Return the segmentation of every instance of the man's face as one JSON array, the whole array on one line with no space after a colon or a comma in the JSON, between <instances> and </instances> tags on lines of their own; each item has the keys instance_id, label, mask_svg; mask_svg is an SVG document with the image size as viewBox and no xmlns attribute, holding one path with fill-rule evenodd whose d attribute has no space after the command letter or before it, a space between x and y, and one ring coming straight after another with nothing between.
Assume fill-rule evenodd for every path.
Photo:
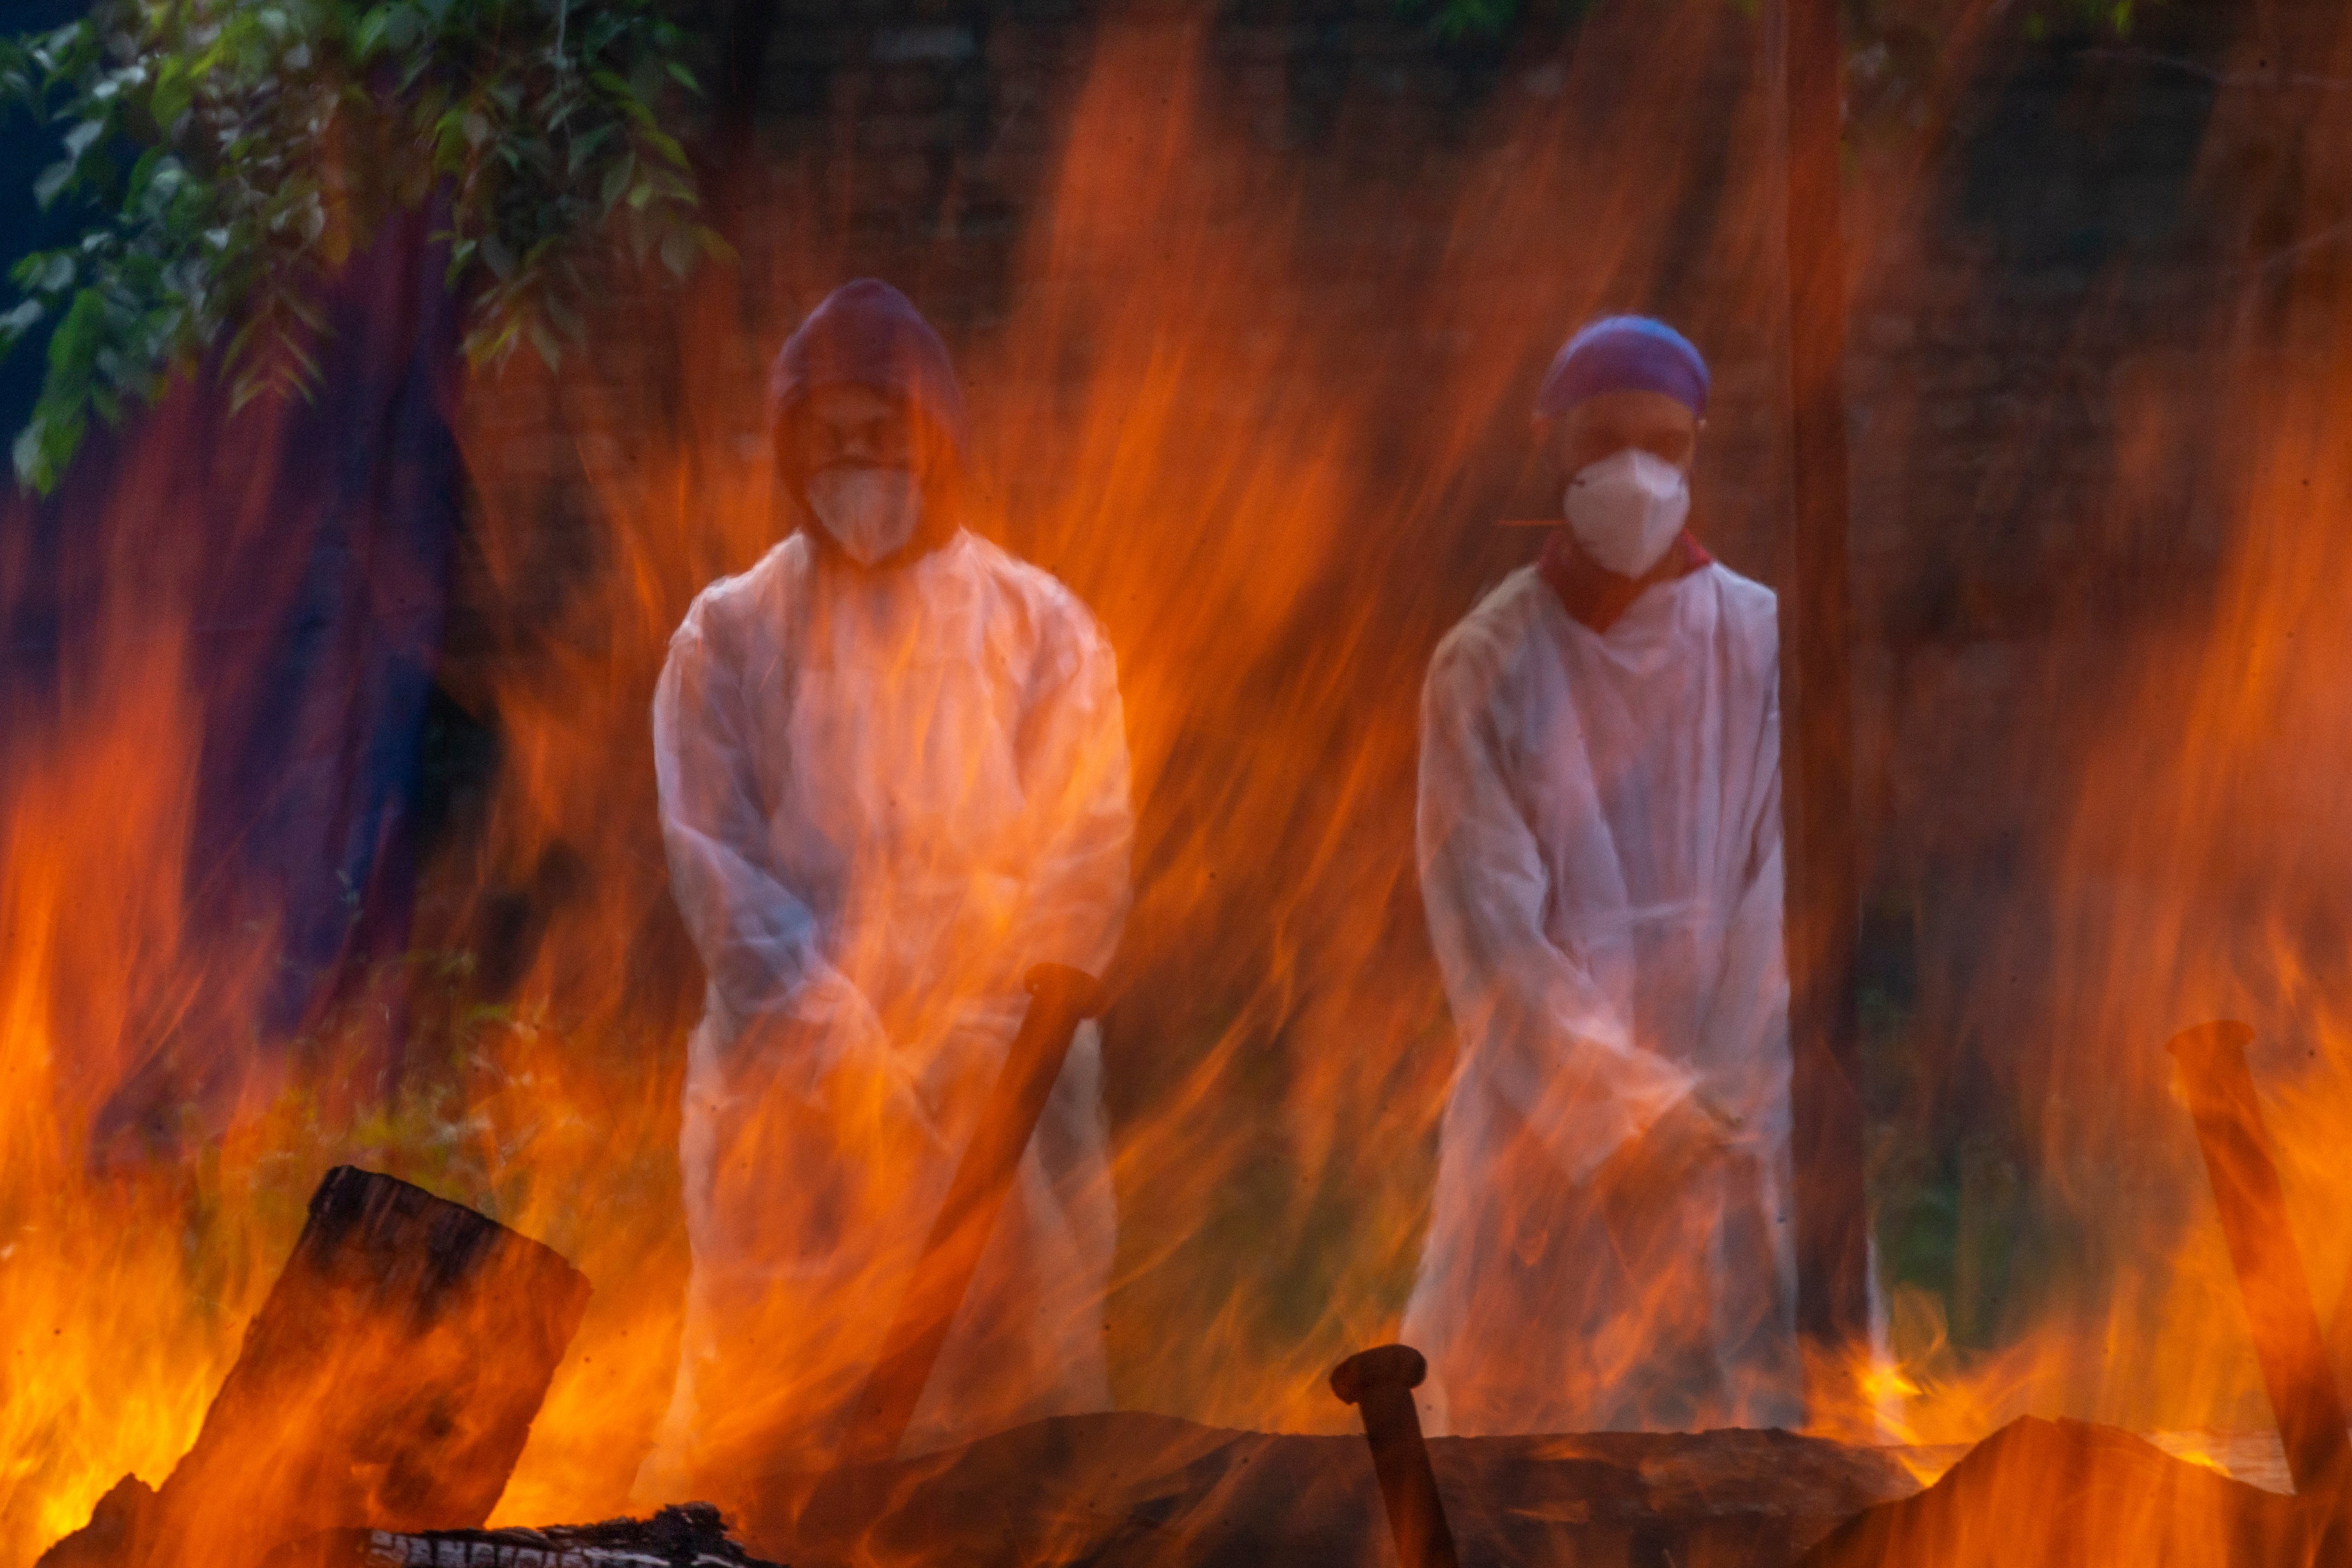
<instances>
[{"instance_id":1,"label":"man's face","mask_svg":"<svg viewBox=\"0 0 2352 1568\"><path fill-rule=\"evenodd\" d=\"M791 444L798 472L808 476L835 466L915 468L914 434L905 409L869 387L838 384L816 389L802 405L781 437Z\"/></svg>"},{"instance_id":2,"label":"man's face","mask_svg":"<svg viewBox=\"0 0 2352 1568\"><path fill-rule=\"evenodd\" d=\"M1646 390L1601 394L1579 404L1538 427L1538 439L1563 483L1591 465L1628 448L1643 450L1687 471L1695 457L1699 422L1692 408L1672 396Z\"/></svg>"}]
</instances>

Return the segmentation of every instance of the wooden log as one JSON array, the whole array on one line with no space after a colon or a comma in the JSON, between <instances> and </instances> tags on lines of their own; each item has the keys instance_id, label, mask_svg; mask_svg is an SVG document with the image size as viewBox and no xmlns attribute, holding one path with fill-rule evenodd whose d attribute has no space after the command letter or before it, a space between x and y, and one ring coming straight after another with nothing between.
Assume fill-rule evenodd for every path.
<instances>
[{"instance_id":1,"label":"wooden log","mask_svg":"<svg viewBox=\"0 0 2352 1568\"><path fill-rule=\"evenodd\" d=\"M112 1515L52 1549L44 1568L106 1561L140 1568L194 1563L247 1568L283 1543L339 1525L410 1531L480 1526L504 1488L559 1362L583 1314L590 1285L561 1255L466 1208L388 1176L342 1166L328 1173L311 1199L306 1225L190 1448L151 1500L119 1489ZM100 1524L118 1544L103 1558L89 1554Z\"/></svg>"},{"instance_id":2,"label":"wooden log","mask_svg":"<svg viewBox=\"0 0 2352 1568\"><path fill-rule=\"evenodd\" d=\"M738 1535L750 1552L791 1564L1019 1563L1030 1568L1359 1568L1396 1563L1381 1492L1360 1436L1278 1435L1213 1429L1145 1412L1055 1417L862 1472L859 1495L878 1500L872 1511L832 1518L804 1507L816 1475L772 1475L736 1501ZM1784 1568L1858 1510L1914 1493L1919 1484L1895 1455L1778 1431L1427 1438L1426 1448L1461 1563L1478 1568L1702 1565L1711 1568Z\"/></svg>"},{"instance_id":3,"label":"wooden log","mask_svg":"<svg viewBox=\"0 0 2352 1568\"><path fill-rule=\"evenodd\" d=\"M2298 1495L2333 1495L2352 1477L2352 1440L2347 1440L2347 1416L2287 1212L2284 1194L2245 1050L2254 1032L2241 1022L2217 1021L2181 1031L2166 1047L2177 1063L2240 1289L2259 1363Z\"/></svg>"},{"instance_id":4,"label":"wooden log","mask_svg":"<svg viewBox=\"0 0 2352 1568\"><path fill-rule=\"evenodd\" d=\"M1994 1568L2063 1564L2070 1568L2202 1568L2209 1564L2307 1564L2323 1516L2300 1500L2255 1488L2169 1455L2128 1432L2074 1421L2024 1417L1987 1438L1924 1493L1869 1509L1843 1525L1803 1557L1799 1568Z\"/></svg>"}]
</instances>

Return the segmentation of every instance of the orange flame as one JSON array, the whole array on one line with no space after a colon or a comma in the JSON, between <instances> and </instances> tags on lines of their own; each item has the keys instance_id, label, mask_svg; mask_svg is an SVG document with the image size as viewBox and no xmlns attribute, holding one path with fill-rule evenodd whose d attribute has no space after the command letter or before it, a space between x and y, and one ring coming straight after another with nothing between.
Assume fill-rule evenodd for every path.
<instances>
[{"instance_id":1,"label":"orange flame","mask_svg":"<svg viewBox=\"0 0 2352 1568\"><path fill-rule=\"evenodd\" d=\"M1564 330L1599 308L1705 292L1684 323L1717 354L1726 416L1702 461L1725 490L1709 541L1734 567L1767 574L1772 512L1774 120L1762 56L1693 113L1691 81L1757 36L1731 8L1694 2L1637 16L1601 9L1551 96L1507 100L1457 148L1351 99L1338 134L1365 166L1309 171L1264 155L1218 105L1205 26L1149 20L1104 26L1075 101L1058 108L1053 171L999 287L961 275L957 244L888 255L915 297L987 294L954 340L979 426L978 530L1056 574L1103 617L1118 652L1139 817L1135 887L1105 1033L1120 1237L1104 1318L1117 1405L1270 1431L1352 1431L1321 1378L1343 1354L1391 1335L1418 1254L1453 1038L1418 908L1411 845L1416 691L1435 637L1533 543L1491 526L1521 505L1524 408L1536 368ZM774 226L750 237L742 277L668 305L625 289L599 332L614 363L550 377L525 364L472 390L462 437L480 501L459 593L490 607L488 645L452 654L442 683L505 737L496 795L425 879L417 953L377 981L411 999L412 1071L388 1100L336 1095L332 1035L289 1077L235 1032L264 984L269 932L214 931L182 884L203 708L185 682L186 604L146 563L173 507L167 441L125 479L93 539L107 608L67 649L73 700L0 789L0 1568L28 1563L127 1471L159 1481L189 1444L326 1166L357 1159L476 1205L572 1258L597 1291L496 1516L537 1523L665 1500L641 1474L672 1394L687 1267L677 1159L685 1037L698 1004L662 865L646 712L669 637L698 588L754 562L782 529L765 441L761 362L803 308L874 258L810 238L810 171L772 170ZM2230 522L2210 616L2116 653L2093 632L2040 716L2086 738L2046 930L2017 922L2002 957L2050 976L2048 1079L2016 1086L2065 1258L1988 1354L1957 1350L1934 1297L1893 1294L1893 1362L1855 1371L1853 1407L1817 1411L1822 1428L1913 1444L1923 1480L2011 1415L2067 1413L2166 1433L2262 1428L2269 1419L2185 1112L2168 1096L2161 1041L2203 1016L2247 1016L2305 1253L2324 1292L2352 1265L2337 1131L2352 1110L2340 792L2352 716L2335 687L2352 665L2352 562L2332 535L2352 500L2334 297L2295 272L2270 314L2221 312L2199 358L2228 414L2188 433L2119 389L2121 518L2189 436L2229 458L2205 504ZM229 1133L183 1169L94 1165L91 1129L111 1092L196 1035L238 1065ZM885 1318L911 1259L882 1246L826 1313L779 1321L772 1378L708 1408L714 1427L838 1391ZM895 1213L933 1175L875 1113L863 1205ZM495 996L471 966L520 890L545 921ZM1458 204L1430 228L1393 223L1404 159L1444 163ZM1859 250L1875 265L1914 219L1907 188L1865 211ZM2220 1436L2167 1439L2204 1464L2249 1464ZM1972 995L1913 1027L1959 1033L1990 1003ZM568 530L542 525L556 497L583 508Z\"/></svg>"}]
</instances>

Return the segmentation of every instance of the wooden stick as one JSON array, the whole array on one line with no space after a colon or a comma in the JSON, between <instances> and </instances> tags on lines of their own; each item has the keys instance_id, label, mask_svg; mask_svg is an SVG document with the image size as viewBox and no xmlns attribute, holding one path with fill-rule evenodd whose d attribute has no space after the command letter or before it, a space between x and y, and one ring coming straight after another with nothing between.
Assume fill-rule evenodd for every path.
<instances>
[{"instance_id":1,"label":"wooden stick","mask_svg":"<svg viewBox=\"0 0 2352 1568\"><path fill-rule=\"evenodd\" d=\"M1102 1010L1104 997L1100 983L1078 970L1050 963L1032 969L1025 981L1033 999L997 1078L972 1140L964 1153L884 1342L884 1347L854 1409L835 1473L843 1466L885 1462L896 1455L1065 1060L1078 1024Z\"/></svg>"},{"instance_id":2,"label":"wooden stick","mask_svg":"<svg viewBox=\"0 0 2352 1568\"><path fill-rule=\"evenodd\" d=\"M1361 1352L1339 1364L1328 1380L1335 1395L1360 1410L1401 1568L1457 1568L1458 1557L1412 1393L1426 1379L1426 1361L1417 1350L1397 1343Z\"/></svg>"}]
</instances>

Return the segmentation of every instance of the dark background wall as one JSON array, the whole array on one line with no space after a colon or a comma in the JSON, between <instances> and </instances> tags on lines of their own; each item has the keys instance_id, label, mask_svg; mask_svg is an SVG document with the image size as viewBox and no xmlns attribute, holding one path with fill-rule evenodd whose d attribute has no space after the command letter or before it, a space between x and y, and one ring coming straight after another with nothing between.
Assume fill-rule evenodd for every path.
<instances>
[{"instance_id":1,"label":"dark background wall","mask_svg":"<svg viewBox=\"0 0 2352 1568\"><path fill-rule=\"evenodd\" d=\"M2277 259L2329 221L2300 208L2286 163L2315 99L2335 89L2269 69L2279 30L2326 37L2326 6L2273 12L2267 36L2250 8L2149 7L2131 35L2063 26L1938 37L1890 14L1857 13L1850 181L1853 507L1867 984L1881 1227L1892 1274L1943 1299L1962 1342L1987 1342L2024 1311L2009 1274L2037 1244L2026 1189L2039 1177L2053 1003L2029 955L2053 924L2091 713L2124 689L2143 652L2190 637L2207 614L2231 526L2227 443L2211 439L2214 345L2286 279ZM1729 5L1533 7L1496 40L1449 43L1381 0L1227 10L1206 30L1198 111L1255 173L1225 180L1219 222L1276 226L1305 294L1224 301L1219 331L1291 332L1330 351L1280 371L1297 400L1370 412L1365 494L1409 494L1424 548L1398 561L1425 589L1384 623L1405 649L1357 699L1409 706L1412 673L1440 629L1539 541L1490 521L1545 511L1517 419L1544 358L1581 316L1604 307L1657 310L1687 325L1716 363L1699 527L1727 562L1769 582L1782 501L1768 26ZM1170 24L1169 15L1055 2L991 7L793 0L714 11L709 36L745 46L724 61L710 163L751 287L733 351L755 363L833 280L871 271L907 286L971 364L998 353L1047 279L1023 262L1049 218L1064 129L1105 39ZM476 405L532 483L561 477L572 443L625 438L521 399ZM461 593L456 659L512 658L516 603ZM1462 386L1465 361L1488 363L1493 401L1434 424L1412 389ZM552 537L530 591L560 604L565 568L596 568ZM1530 226L1503 194L1553 183L1557 218ZM677 365L646 364L644 400L677 402ZM738 439L757 443L757 402L744 401Z\"/></svg>"}]
</instances>

